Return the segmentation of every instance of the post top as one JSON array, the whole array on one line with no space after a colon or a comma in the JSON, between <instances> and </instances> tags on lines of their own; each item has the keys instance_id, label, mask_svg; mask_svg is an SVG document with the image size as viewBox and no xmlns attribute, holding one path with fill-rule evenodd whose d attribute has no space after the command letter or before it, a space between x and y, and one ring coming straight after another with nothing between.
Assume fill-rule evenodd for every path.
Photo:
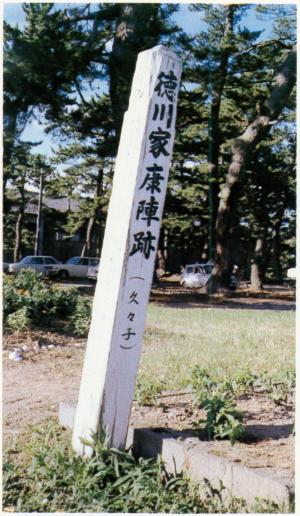
<instances>
[{"instance_id":1,"label":"post top","mask_svg":"<svg viewBox=\"0 0 300 516\"><path fill-rule=\"evenodd\" d=\"M167 55L168 57L177 61L180 63L181 63L181 59L179 57L174 51L167 47L161 44L160 44L148 49L141 52L140 51L140 55L144 55L148 53L152 53L161 54Z\"/></svg>"}]
</instances>

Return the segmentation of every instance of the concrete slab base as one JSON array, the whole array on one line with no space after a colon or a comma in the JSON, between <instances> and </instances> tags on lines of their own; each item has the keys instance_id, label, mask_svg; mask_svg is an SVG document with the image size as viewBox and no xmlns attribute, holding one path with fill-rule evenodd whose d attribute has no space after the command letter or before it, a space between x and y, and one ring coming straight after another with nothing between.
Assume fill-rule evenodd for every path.
<instances>
[{"instance_id":1,"label":"concrete slab base","mask_svg":"<svg viewBox=\"0 0 300 516\"><path fill-rule=\"evenodd\" d=\"M132 446L134 455L149 458L161 457L168 472L176 474L184 472L193 480L200 483L207 479L213 488L220 489L220 481L226 489L222 492L223 498L227 499L233 496L243 498L251 506L258 498L279 504L281 512L288 510L290 500L293 493L292 487L286 484L284 480L273 477L272 474L251 469L223 458L207 453L204 442L194 437L178 437L178 433L170 431L157 431L149 429L130 429L127 439L126 448ZM59 425L72 429L76 407L65 403L59 403Z\"/></svg>"}]
</instances>

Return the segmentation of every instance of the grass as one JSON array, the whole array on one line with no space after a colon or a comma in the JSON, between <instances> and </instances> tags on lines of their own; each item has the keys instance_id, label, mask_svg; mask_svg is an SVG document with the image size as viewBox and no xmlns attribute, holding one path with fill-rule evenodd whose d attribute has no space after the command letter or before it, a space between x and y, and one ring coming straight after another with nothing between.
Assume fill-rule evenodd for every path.
<instances>
[{"instance_id":1,"label":"grass","mask_svg":"<svg viewBox=\"0 0 300 516\"><path fill-rule=\"evenodd\" d=\"M196 309L166 307L159 305L149 304L148 314L139 374L140 381L163 382L165 389L178 389L187 387L190 381L190 374L192 369L199 364L221 378L233 376L238 370L247 368L260 377L265 372L275 377L295 367L295 313L290 311L204 308Z\"/></svg>"},{"instance_id":2,"label":"grass","mask_svg":"<svg viewBox=\"0 0 300 516\"><path fill-rule=\"evenodd\" d=\"M93 444L94 454L92 458L84 458L77 455L71 449L71 437L70 432L59 427L55 421L50 419L41 423L38 427L30 425L22 432L3 456L3 512L35 512L40 513L69 512L83 513L87 512L130 513L175 513L179 514L194 513L271 513L294 512L294 504L292 499L288 508L260 499L252 506L247 505L245 500L228 496L228 491L221 485L212 487L208 480L204 479L202 483L196 484L183 475L171 475L167 473L161 460L135 459L130 450L123 452L108 448L103 437L95 439Z\"/></svg>"},{"instance_id":3,"label":"grass","mask_svg":"<svg viewBox=\"0 0 300 516\"><path fill-rule=\"evenodd\" d=\"M129 452L123 453L108 449L103 440L97 440L94 445L95 455L90 459L79 457L71 450L69 433L59 428L55 422L49 422L36 428L32 427L26 430L6 452L4 464L3 508L9 512L140 512L182 513L252 512L242 500L232 500L226 504L221 498L222 486L218 491L205 483L199 488L183 476L169 476L159 461L136 460ZM204 308L174 308L150 304L139 373L137 394L145 404L153 404L160 389L178 389L187 387L191 381L191 373L195 366L206 368L214 378L227 379L247 368L261 378L265 374L276 377L294 369L295 316L294 312ZM254 512L281 512L277 506L259 501ZM291 505L289 512L294 511Z\"/></svg>"},{"instance_id":4,"label":"grass","mask_svg":"<svg viewBox=\"0 0 300 516\"><path fill-rule=\"evenodd\" d=\"M200 488L180 474L176 476L168 474L160 460L135 459L130 451L123 452L108 448L103 438L94 441L94 454L91 459L78 456L71 450L69 433L61 430L54 422L30 428L25 436L7 451L4 461L3 488L3 509L8 512L152 512L163 513L239 512L246 507L242 499L233 499L225 503L221 499L222 486L218 491L204 482Z\"/></svg>"},{"instance_id":5,"label":"grass","mask_svg":"<svg viewBox=\"0 0 300 516\"><path fill-rule=\"evenodd\" d=\"M95 439L93 444L94 454L92 458L83 458L73 452L70 445L71 437L69 432L60 428L54 421L49 420L36 427L30 426L6 452L3 462L3 512L35 512L39 513L70 512L154 513L175 513L179 514L194 513L230 513L253 512L271 513L286 512L286 508L260 499L250 508L242 498L230 498L221 483L218 488L212 486L205 478L200 485L192 482L183 475L171 475L167 473L161 460L135 459L130 450L124 452L108 448L104 438ZM287 511L294 512L293 501Z\"/></svg>"}]
</instances>

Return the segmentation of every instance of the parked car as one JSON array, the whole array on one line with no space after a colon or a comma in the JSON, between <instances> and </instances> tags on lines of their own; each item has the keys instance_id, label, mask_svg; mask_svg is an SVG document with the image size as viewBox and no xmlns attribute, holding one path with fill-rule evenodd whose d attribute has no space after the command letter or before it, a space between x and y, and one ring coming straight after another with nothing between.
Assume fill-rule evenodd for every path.
<instances>
[{"instance_id":1,"label":"parked car","mask_svg":"<svg viewBox=\"0 0 300 516\"><path fill-rule=\"evenodd\" d=\"M205 286L209 279L211 275L213 268L213 263L197 263L191 264L186 266L183 271L181 275L180 284L186 287L191 288L200 288Z\"/></svg>"},{"instance_id":2,"label":"parked car","mask_svg":"<svg viewBox=\"0 0 300 516\"><path fill-rule=\"evenodd\" d=\"M71 278L88 278L88 268L92 266L93 268L99 264L99 259L91 257L72 257L65 263L55 267L52 273L60 279L65 280Z\"/></svg>"},{"instance_id":3,"label":"parked car","mask_svg":"<svg viewBox=\"0 0 300 516\"><path fill-rule=\"evenodd\" d=\"M93 281L97 281L99 265L98 263L96 266L89 266L88 269L87 277L91 280Z\"/></svg>"},{"instance_id":4,"label":"parked car","mask_svg":"<svg viewBox=\"0 0 300 516\"><path fill-rule=\"evenodd\" d=\"M296 280L297 276L297 272L296 268L291 268L287 270L287 276L289 279Z\"/></svg>"},{"instance_id":5,"label":"parked car","mask_svg":"<svg viewBox=\"0 0 300 516\"><path fill-rule=\"evenodd\" d=\"M2 267L2 271L4 272L8 272L9 264L10 263L4 262L3 261Z\"/></svg>"},{"instance_id":6,"label":"parked car","mask_svg":"<svg viewBox=\"0 0 300 516\"><path fill-rule=\"evenodd\" d=\"M50 275L53 270L53 268L61 263L53 257L49 256L25 256L20 262L14 263L8 265L8 272L15 274L25 269L32 269L38 273L42 273L46 275Z\"/></svg>"},{"instance_id":7,"label":"parked car","mask_svg":"<svg viewBox=\"0 0 300 516\"><path fill-rule=\"evenodd\" d=\"M298 268L298 273L296 266L295 268L291 268L287 270L287 283L290 287L294 289L296 288L297 275L297 273L299 278L299 273L298 275L299 270Z\"/></svg>"}]
</instances>

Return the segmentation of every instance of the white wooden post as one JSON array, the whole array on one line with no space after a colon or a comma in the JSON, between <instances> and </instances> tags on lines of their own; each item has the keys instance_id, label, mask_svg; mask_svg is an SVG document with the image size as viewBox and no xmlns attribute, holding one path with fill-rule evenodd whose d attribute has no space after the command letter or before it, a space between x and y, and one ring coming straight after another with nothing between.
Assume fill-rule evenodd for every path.
<instances>
[{"instance_id":1,"label":"white wooden post","mask_svg":"<svg viewBox=\"0 0 300 516\"><path fill-rule=\"evenodd\" d=\"M73 431L73 447L79 454L91 455L91 447L82 443L80 438L88 439L101 428L109 434L111 446L123 449L125 445L145 322L147 306L150 291L168 175L173 146L177 99L181 72L181 60L170 50L160 45L139 54L133 81L128 110L125 114L115 170L113 185L93 306L92 316Z\"/></svg>"}]
</instances>

